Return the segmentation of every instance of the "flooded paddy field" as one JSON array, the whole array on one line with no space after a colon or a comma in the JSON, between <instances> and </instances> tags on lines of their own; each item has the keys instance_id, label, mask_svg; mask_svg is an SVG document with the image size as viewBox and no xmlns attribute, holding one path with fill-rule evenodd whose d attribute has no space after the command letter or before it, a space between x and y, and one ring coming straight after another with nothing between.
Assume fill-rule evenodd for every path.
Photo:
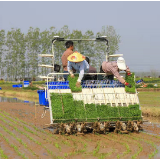
<instances>
[{"instance_id":1,"label":"flooded paddy field","mask_svg":"<svg viewBox=\"0 0 160 160\"><path fill-rule=\"evenodd\" d=\"M8 158L13 159L26 158L35 159L39 158L48 159L52 158L79 159L85 158L86 159L112 158L117 159L119 158L126 159L136 158L141 159L146 159L151 158L160 159L160 121L146 117L143 118L149 120L143 124L144 131L138 133L120 134L115 134L113 131L105 135L103 134L95 134L75 135L68 136L62 135L57 135L53 134L52 130L47 129L48 124L50 123L49 114L49 110L47 110L45 116L43 115L44 111L44 106L35 105L35 101L24 100L20 101L15 99L15 101L6 99L1 97L0 100L0 152L0 158Z\"/></svg>"}]
</instances>

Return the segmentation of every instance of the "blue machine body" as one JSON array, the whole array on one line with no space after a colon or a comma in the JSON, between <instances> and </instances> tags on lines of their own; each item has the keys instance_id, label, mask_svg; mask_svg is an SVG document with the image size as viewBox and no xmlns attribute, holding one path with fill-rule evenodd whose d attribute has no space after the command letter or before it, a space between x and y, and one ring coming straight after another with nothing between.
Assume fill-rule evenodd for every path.
<instances>
[{"instance_id":1,"label":"blue machine body","mask_svg":"<svg viewBox=\"0 0 160 160\"><path fill-rule=\"evenodd\" d=\"M16 85L12 85L13 88L21 88L22 86L22 84L18 84Z\"/></svg>"},{"instance_id":2,"label":"blue machine body","mask_svg":"<svg viewBox=\"0 0 160 160\"><path fill-rule=\"evenodd\" d=\"M38 90L37 92L39 95L39 103L40 105L49 106L49 102L48 101L45 97L45 90ZM46 94L47 96L47 93Z\"/></svg>"},{"instance_id":3,"label":"blue machine body","mask_svg":"<svg viewBox=\"0 0 160 160\"><path fill-rule=\"evenodd\" d=\"M113 80L85 80L87 81L83 81L81 85L82 85L82 88L109 88L120 87L124 87L124 83L123 85L121 82ZM69 85L69 81L56 81L52 82L48 82L48 89L70 89ZM46 95L47 98L47 90L46 93L45 92L45 90L38 90L37 92L39 95L39 103L40 105L49 106L49 103L48 100L45 98L45 93ZM47 86L47 83L46 84Z\"/></svg>"}]
</instances>

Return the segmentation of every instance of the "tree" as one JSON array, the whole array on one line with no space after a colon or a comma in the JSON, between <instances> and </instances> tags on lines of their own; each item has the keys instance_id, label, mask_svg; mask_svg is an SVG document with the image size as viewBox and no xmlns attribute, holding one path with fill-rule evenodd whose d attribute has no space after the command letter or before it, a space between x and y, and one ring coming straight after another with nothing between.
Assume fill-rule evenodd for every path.
<instances>
[{"instance_id":1,"label":"tree","mask_svg":"<svg viewBox=\"0 0 160 160\"><path fill-rule=\"evenodd\" d=\"M22 31L19 29L15 29L11 28L13 29L7 33L7 38L6 42L7 50L5 58L6 62L6 66L8 66L7 72L9 73L8 76L11 76L13 80L14 79L21 78L18 76L24 76L25 62L25 47L24 34L20 32Z\"/></svg>"},{"instance_id":2,"label":"tree","mask_svg":"<svg viewBox=\"0 0 160 160\"><path fill-rule=\"evenodd\" d=\"M101 36L107 36L107 38L109 42L109 55L114 54L119 50L120 37L116 32L113 26L103 26L100 33L99 31L96 35L96 37ZM97 59L98 57L97 65L95 66L101 66L101 63L106 60L106 42L102 43L97 42L96 45Z\"/></svg>"},{"instance_id":3,"label":"tree","mask_svg":"<svg viewBox=\"0 0 160 160\"><path fill-rule=\"evenodd\" d=\"M51 43L52 45L52 40L55 34L55 27L51 27L50 30L46 30L40 33L40 44L41 54L52 54L52 48ZM42 57L40 61L43 64L47 64L51 65L52 63L52 58L46 58ZM49 68L42 67L41 70L41 74L43 75L47 75L47 74L52 72L53 71Z\"/></svg>"},{"instance_id":4,"label":"tree","mask_svg":"<svg viewBox=\"0 0 160 160\"><path fill-rule=\"evenodd\" d=\"M41 53L40 48L40 30L39 28L35 28L35 29L31 27L30 27L27 34L25 38L26 42L27 53L26 56L27 56L26 63L26 67L27 65L26 69L28 74L28 77L32 77L32 78L36 77L39 73L38 67L39 59L38 54Z\"/></svg>"},{"instance_id":5,"label":"tree","mask_svg":"<svg viewBox=\"0 0 160 160\"><path fill-rule=\"evenodd\" d=\"M5 48L4 50L5 42L5 30L0 30L0 71L1 79L3 75L4 77L4 70L3 69L4 65L3 60L4 54Z\"/></svg>"},{"instance_id":6,"label":"tree","mask_svg":"<svg viewBox=\"0 0 160 160\"><path fill-rule=\"evenodd\" d=\"M10 32L9 30L6 35L4 30L0 30L0 74L8 77L9 78L16 79L14 78L29 77L34 78L40 74L45 75L54 71L50 68L38 67L38 63L52 65L52 58L42 58L37 55L40 54L52 54L52 41L55 35L67 39L93 39L99 36L106 36L109 41L110 50L109 54L114 54L119 48L120 36L116 32L113 26L103 26L100 32L99 32L94 35L94 31L88 30L84 33L80 30L76 30L70 31L68 26L64 25L60 30L56 30L55 27L50 27L50 30L45 30L41 32L39 28L34 28L30 27L27 34L22 33L20 29L16 29L12 28ZM82 54L89 57L92 66L93 64L98 70L102 63L106 58L106 42L84 41L74 41L74 51L78 51ZM54 45L54 63L61 65L61 57L65 50L66 50L65 45L66 40L61 42L57 41ZM2 71L5 70L5 72Z\"/></svg>"}]
</instances>

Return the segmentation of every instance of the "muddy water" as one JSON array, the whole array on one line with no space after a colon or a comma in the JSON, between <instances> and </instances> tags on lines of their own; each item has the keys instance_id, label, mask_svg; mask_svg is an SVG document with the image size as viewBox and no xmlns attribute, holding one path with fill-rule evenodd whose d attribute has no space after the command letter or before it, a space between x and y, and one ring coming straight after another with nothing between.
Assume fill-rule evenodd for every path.
<instances>
[{"instance_id":1,"label":"muddy water","mask_svg":"<svg viewBox=\"0 0 160 160\"><path fill-rule=\"evenodd\" d=\"M4 102L17 103L26 103L32 106L33 105L37 104L39 102L35 101L31 100L33 99L22 99L15 97L1 97L0 95L0 102Z\"/></svg>"}]
</instances>

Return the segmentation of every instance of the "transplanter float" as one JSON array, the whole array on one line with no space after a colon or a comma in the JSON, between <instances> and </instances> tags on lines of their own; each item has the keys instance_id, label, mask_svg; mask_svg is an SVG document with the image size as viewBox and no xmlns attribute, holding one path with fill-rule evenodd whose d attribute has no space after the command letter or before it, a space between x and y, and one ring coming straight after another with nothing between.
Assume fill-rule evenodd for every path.
<instances>
[{"instance_id":1,"label":"transplanter float","mask_svg":"<svg viewBox=\"0 0 160 160\"><path fill-rule=\"evenodd\" d=\"M46 78L47 82L44 95L45 100L45 104L50 111L50 126L54 128L55 133L64 134L83 134L87 132L100 133L104 133L114 130L114 132L128 133L130 131L138 131L142 129L141 125L143 121L137 92L135 88L135 78L134 73L128 78L126 74L126 81L132 85L132 89L125 86L118 81L114 80L109 80L105 79L101 80L89 80L83 81L79 89L75 88L75 84L79 75L77 75L74 80L69 77L69 81L53 81L54 78L67 73L59 73L54 72L49 74L46 76L38 76L41 78ZM52 41L52 54L44 54L39 56L44 57L52 57L53 65L49 66L43 64L38 66L53 68L54 71L59 71L55 69L56 65L54 63L54 46L55 42L60 41L64 42L69 40L81 42L84 41L90 41L106 43L106 60L109 61L111 57L118 57L124 55L109 55L108 48L108 41L105 36L94 39L69 39L59 38L57 35ZM96 73L102 75L105 77L105 73ZM41 100L44 97L40 97L40 104L42 103ZM48 80L52 79L52 82Z\"/></svg>"}]
</instances>

